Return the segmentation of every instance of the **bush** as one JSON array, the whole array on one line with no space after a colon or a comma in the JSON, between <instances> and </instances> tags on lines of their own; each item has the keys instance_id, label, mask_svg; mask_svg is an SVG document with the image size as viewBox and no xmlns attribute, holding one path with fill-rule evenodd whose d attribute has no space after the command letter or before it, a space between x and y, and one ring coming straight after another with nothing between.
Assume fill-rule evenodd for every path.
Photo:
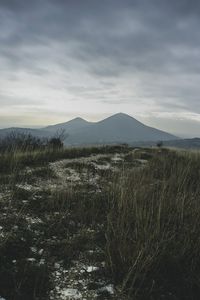
<instances>
[{"instance_id":1,"label":"bush","mask_svg":"<svg viewBox=\"0 0 200 300\"><path fill-rule=\"evenodd\" d=\"M51 148L55 149L59 149L63 148L64 144L63 146L63 143L60 138L51 138L48 142L48 146Z\"/></svg>"},{"instance_id":2,"label":"bush","mask_svg":"<svg viewBox=\"0 0 200 300\"><path fill-rule=\"evenodd\" d=\"M0 152L8 152L12 151L13 152L17 150L25 151L28 150L33 150L44 147L45 143L45 141L37 137L33 136L30 134L23 133L19 133L15 131L14 131L10 133L3 138L0 139Z\"/></svg>"},{"instance_id":3,"label":"bush","mask_svg":"<svg viewBox=\"0 0 200 300\"><path fill-rule=\"evenodd\" d=\"M156 144L158 148L161 148L163 146L163 142L162 141L158 141L160 142L156 142L158 143Z\"/></svg>"}]
</instances>

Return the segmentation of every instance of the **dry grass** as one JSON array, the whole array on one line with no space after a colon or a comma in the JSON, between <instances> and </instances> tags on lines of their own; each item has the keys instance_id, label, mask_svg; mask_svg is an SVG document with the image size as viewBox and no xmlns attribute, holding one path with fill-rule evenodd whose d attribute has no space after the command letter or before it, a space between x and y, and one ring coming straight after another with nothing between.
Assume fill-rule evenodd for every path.
<instances>
[{"instance_id":1,"label":"dry grass","mask_svg":"<svg viewBox=\"0 0 200 300\"><path fill-rule=\"evenodd\" d=\"M67 148L55 149L49 148L34 150L27 150L25 151L18 149L15 151L9 151L0 153L0 174L11 173L20 168L26 166L42 166L54 161L61 159L69 159L81 157L85 157L96 154L118 153L130 151L128 146L113 146L89 147L81 148L75 147L77 148Z\"/></svg>"},{"instance_id":2,"label":"dry grass","mask_svg":"<svg viewBox=\"0 0 200 300\"><path fill-rule=\"evenodd\" d=\"M107 243L107 263L116 281L120 284L123 291L128 292L130 299L162 299L199 299L200 291L200 204L200 157L199 153L190 153L162 152L156 155L146 168L135 171L123 172L114 182L110 194L111 209L108 214Z\"/></svg>"},{"instance_id":3,"label":"dry grass","mask_svg":"<svg viewBox=\"0 0 200 300\"><path fill-rule=\"evenodd\" d=\"M34 151L7 153L0 156L0 178L1 188L10 189L9 202L0 201L0 205L2 212L0 216L0 224L8 234L5 238L0 238L0 296L6 296L10 299L27 299L27 293L30 299L49 299L49 290L51 285L50 274L55 261L63 261L66 267L70 266L73 260L89 250L98 247L105 251L97 255L93 254L93 261L100 259L106 261L106 275L114 282L120 293L119 299L186 300L199 299L200 291L200 158L200 152L189 152L160 149L139 149L135 151L126 147L112 147L63 149L54 151ZM91 168L90 163L83 165L88 170L88 179L98 173L101 191L97 193L95 189L85 182L67 188L67 185L53 190L26 190L18 186L17 183L41 181L52 177L56 181L56 177L50 168L49 163L58 159L84 157L93 154L117 153L121 151L124 155L124 161L116 164L112 170L102 172ZM34 246L44 249L45 265L34 265L26 260L31 255L30 248ZM21 171L28 166L31 167L30 178L20 177ZM72 163L70 167L81 173L82 165ZM41 219L42 223L31 223L31 219ZM44 285L39 284L37 277ZM37 261L40 257L34 256ZM146 163L141 162L146 159ZM14 265L13 260L17 261ZM100 299L109 299L105 297Z\"/></svg>"}]
</instances>

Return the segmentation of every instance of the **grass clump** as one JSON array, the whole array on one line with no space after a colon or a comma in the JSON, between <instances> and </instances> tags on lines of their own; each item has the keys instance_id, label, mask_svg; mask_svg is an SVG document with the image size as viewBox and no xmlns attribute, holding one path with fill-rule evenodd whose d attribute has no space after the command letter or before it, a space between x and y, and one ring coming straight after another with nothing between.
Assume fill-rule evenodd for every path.
<instances>
[{"instance_id":1,"label":"grass clump","mask_svg":"<svg viewBox=\"0 0 200 300\"><path fill-rule=\"evenodd\" d=\"M113 184L110 194L110 211L108 215L108 225L106 234L107 240L107 263L116 281L127 294L130 299L165 299L199 299L200 291L200 237L200 187L198 183L200 179L200 156L188 156L166 151L157 153L146 168L136 171L127 171L119 176Z\"/></svg>"}]
</instances>

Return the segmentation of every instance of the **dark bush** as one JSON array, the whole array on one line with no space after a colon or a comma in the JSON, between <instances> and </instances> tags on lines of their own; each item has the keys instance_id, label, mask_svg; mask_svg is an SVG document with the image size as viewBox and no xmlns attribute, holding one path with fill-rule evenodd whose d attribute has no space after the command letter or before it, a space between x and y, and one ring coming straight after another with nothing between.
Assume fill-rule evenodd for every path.
<instances>
[{"instance_id":1,"label":"dark bush","mask_svg":"<svg viewBox=\"0 0 200 300\"><path fill-rule=\"evenodd\" d=\"M59 149L63 148L64 144L63 146L63 143L60 138L51 138L48 142L48 146L49 146L54 149Z\"/></svg>"},{"instance_id":2,"label":"dark bush","mask_svg":"<svg viewBox=\"0 0 200 300\"><path fill-rule=\"evenodd\" d=\"M8 152L12 151L13 152L17 150L21 150L23 151L30 150L34 150L40 148L40 149L44 147L45 145L45 140L43 139L41 139L30 134L15 132L17 131L13 131L10 133L1 139L0 137L0 152Z\"/></svg>"}]
</instances>

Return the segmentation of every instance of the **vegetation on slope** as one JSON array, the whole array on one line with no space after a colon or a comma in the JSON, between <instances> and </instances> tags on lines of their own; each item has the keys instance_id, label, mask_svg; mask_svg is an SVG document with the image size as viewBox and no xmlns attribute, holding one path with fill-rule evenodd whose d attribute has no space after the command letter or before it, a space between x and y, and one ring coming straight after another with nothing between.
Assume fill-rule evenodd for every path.
<instances>
[{"instance_id":1,"label":"vegetation on slope","mask_svg":"<svg viewBox=\"0 0 200 300\"><path fill-rule=\"evenodd\" d=\"M199 299L200 291L200 251L200 208L199 204L200 190L198 183L200 179L200 154L190 152L177 152L164 149L134 149L124 146L65 149L42 149L5 152L0 155L0 295L7 300L14 299L66 299L67 288L72 287L71 291L78 291L75 297L91 299ZM115 286L115 293L110 287Z\"/></svg>"}]
</instances>

